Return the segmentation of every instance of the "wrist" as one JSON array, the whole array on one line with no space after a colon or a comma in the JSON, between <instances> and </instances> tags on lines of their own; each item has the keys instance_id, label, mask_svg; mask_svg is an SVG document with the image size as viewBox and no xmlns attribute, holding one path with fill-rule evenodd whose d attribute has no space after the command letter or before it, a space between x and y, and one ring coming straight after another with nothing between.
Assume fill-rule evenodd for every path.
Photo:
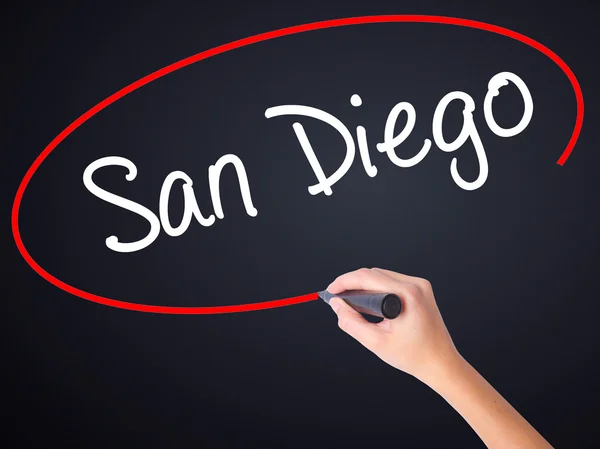
<instances>
[{"instance_id":1,"label":"wrist","mask_svg":"<svg viewBox=\"0 0 600 449\"><path fill-rule=\"evenodd\" d=\"M434 390L440 393L444 390L447 385L454 383L468 370L469 364L455 348L453 350L439 354L421 376L417 376L417 378Z\"/></svg>"}]
</instances>

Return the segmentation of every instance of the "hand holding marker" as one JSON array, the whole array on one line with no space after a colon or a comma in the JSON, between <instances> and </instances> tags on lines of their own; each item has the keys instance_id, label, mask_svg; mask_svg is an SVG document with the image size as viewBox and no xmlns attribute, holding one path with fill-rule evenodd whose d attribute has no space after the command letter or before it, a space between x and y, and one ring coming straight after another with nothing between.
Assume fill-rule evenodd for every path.
<instances>
[{"instance_id":1,"label":"hand holding marker","mask_svg":"<svg viewBox=\"0 0 600 449\"><path fill-rule=\"evenodd\" d=\"M337 315L339 327L388 364L411 375L425 383L444 398L467 422L479 436L489 449L519 448L524 449L547 449L552 447L458 352L445 325L437 305L431 285L427 280L377 268L363 269L341 275L324 291L319 293L319 297L329 304ZM370 323L359 314L365 313L385 318L377 323Z\"/></svg>"},{"instance_id":2,"label":"hand holding marker","mask_svg":"<svg viewBox=\"0 0 600 449\"><path fill-rule=\"evenodd\" d=\"M364 291L359 290L342 292L335 295L326 290L318 293L319 297L329 304L331 299L335 297L340 297L358 312L377 316L382 318L393 319L397 317L401 311L401 302L398 296L394 294Z\"/></svg>"}]
</instances>

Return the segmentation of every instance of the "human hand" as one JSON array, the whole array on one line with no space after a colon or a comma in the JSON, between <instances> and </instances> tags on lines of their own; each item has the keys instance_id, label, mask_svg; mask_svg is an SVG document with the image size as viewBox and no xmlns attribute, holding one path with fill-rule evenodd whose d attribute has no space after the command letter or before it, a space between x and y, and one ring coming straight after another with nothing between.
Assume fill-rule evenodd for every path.
<instances>
[{"instance_id":1,"label":"human hand","mask_svg":"<svg viewBox=\"0 0 600 449\"><path fill-rule=\"evenodd\" d=\"M385 319L378 323L370 323L339 297L332 298L329 304L337 314L339 327L353 337L387 363L419 379L436 391L467 421L489 449L512 448L535 449L552 449L551 445L469 364L458 353L444 323L436 303L430 282L423 279L376 268L370 269L363 268L340 276L326 289L333 295L348 290L366 290L397 294L401 298L403 309L399 316L392 320Z\"/></svg>"},{"instance_id":2,"label":"human hand","mask_svg":"<svg viewBox=\"0 0 600 449\"><path fill-rule=\"evenodd\" d=\"M377 268L368 269L364 268L340 276L326 289L333 294L340 293L347 290L366 290L398 294L401 299L403 308L401 314L393 320L385 319L378 323L370 323L339 297L332 298L330 305L337 315L339 327L366 347L387 363L427 383L434 378L449 365L461 359L447 330L436 303L431 285L427 280Z\"/></svg>"}]
</instances>

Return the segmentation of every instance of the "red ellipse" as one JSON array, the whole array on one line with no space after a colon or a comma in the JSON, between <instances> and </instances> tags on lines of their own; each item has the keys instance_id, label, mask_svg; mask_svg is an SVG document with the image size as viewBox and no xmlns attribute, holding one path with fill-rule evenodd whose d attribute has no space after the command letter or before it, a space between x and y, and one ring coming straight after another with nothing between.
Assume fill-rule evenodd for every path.
<instances>
[{"instance_id":1,"label":"red ellipse","mask_svg":"<svg viewBox=\"0 0 600 449\"><path fill-rule=\"evenodd\" d=\"M317 292L278 300L238 305L197 307L158 306L132 303L103 297L79 289L65 283L44 270L28 253L21 238L18 222L18 214L24 192L31 178L44 160L61 142L86 121L111 104L137 89L161 77L194 63L225 52L260 42L285 36L310 31L349 25L404 22L447 24L479 29L506 36L531 46L553 60L566 74L574 89L577 103L577 115L574 130L568 143L557 163L562 166L565 162L573 149L581 131L584 110L583 95L579 84L573 72L561 58L548 48L531 38L503 27L466 19L438 16L414 15L381 15L336 19L299 25L259 34L222 45L202 52L169 65L134 82L108 97L87 111L56 136L37 158L29 169L21 182L15 197L12 210L12 231L18 249L28 264L41 276L49 282L67 292L87 300L109 306L135 311L168 314L216 314L251 311L279 307L306 302L318 299Z\"/></svg>"}]
</instances>

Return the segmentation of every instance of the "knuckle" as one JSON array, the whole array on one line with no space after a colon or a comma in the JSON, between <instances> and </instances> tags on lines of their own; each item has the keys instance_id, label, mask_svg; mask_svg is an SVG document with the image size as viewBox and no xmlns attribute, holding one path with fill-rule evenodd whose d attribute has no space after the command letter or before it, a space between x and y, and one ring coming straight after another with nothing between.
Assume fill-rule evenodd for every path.
<instances>
[{"instance_id":1,"label":"knuckle","mask_svg":"<svg viewBox=\"0 0 600 449\"><path fill-rule=\"evenodd\" d=\"M414 284L409 284L405 286L405 290L409 300L415 300L419 297L420 293L420 290L418 286Z\"/></svg>"},{"instance_id":2,"label":"knuckle","mask_svg":"<svg viewBox=\"0 0 600 449\"><path fill-rule=\"evenodd\" d=\"M420 278L418 280L418 286L419 286L426 292L428 292L432 290L432 286L431 282L426 279Z\"/></svg>"},{"instance_id":3,"label":"knuckle","mask_svg":"<svg viewBox=\"0 0 600 449\"><path fill-rule=\"evenodd\" d=\"M352 277L353 277L355 282L359 282L359 283L363 282L370 276L371 270L367 268L360 268L356 270L356 271L352 273Z\"/></svg>"}]
</instances>

